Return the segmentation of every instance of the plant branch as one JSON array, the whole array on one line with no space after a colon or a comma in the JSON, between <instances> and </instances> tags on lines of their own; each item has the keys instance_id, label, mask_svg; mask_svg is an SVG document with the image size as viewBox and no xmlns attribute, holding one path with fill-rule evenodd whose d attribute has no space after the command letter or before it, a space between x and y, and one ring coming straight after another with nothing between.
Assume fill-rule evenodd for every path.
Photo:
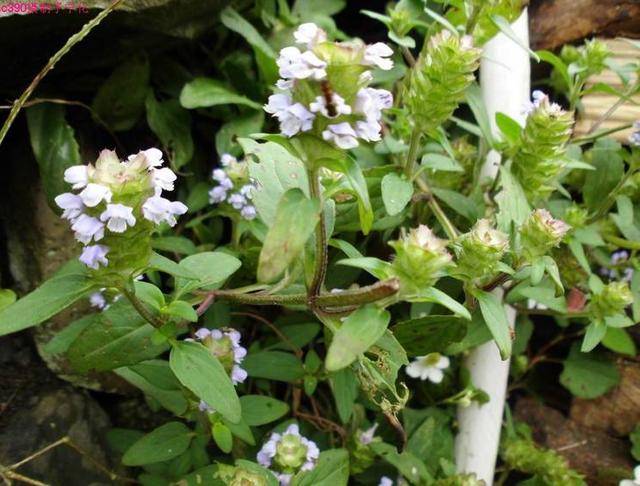
<instances>
[{"instance_id":1,"label":"plant branch","mask_svg":"<svg viewBox=\"0 0 640 486\"><path fill-rule=\"evenodd\" d=\"M356 289L351 289L336 293L322 293L315 298L315 305L319 307L344 307L352 305L357 305L375 302L396 294L401 286L397 278L392 278L367 286ZM217 290L211 292L216 298L237 304L256 305L308 305L308 295L300 293L296 294L273 295L263 294L246 294L238 293L233 290Z\"/></svg>"},{"instance_id":2,"label":"plant branch","mask_svg":"<svg viewBox=\"0 0 640 486\"><path fill-rule=\"evenodd\" d=\"M311 197L319 200L320 206L320 218L316 226L315 233L315 257L314 272L311 283L308 288L308 304L311 309L315 311L316 301L322 289L326 275L328 260L328 254L327 239L323 208L322 189L317 169L313 169L308 172L310 193Z\"/></svg>"},{"instance_id":3,"label":"plant branch","mask_svg":"<svg viewBox=\"0 0 640 486\"><path fill-rule=\"evenodd\" d=\"M404 169L406 176L411 180L414 176L415 164L417 157L420 144L421 134L418 128L414 128L411 135L409 148L405 162Z\"/></svg>"},{"instance_id":4,"label":"plant branch","mask_svg":"<svg viewBox=\"0 0 640 486\"><path fill-rule=\"evenodd\" d=\"M12 108L0 131L0 146L6 135L21 109L42 80L55 66L61 58L71 50L71 48L85 38L90 32L94 28L124 0L114 0L108 7L103 10L95 17L84 25L80 31L70 37L61 49L54 54L21 95L13 104Z\"/></svg>"},{"instance_id":5,"label":"plant branch","mask_svg":"<svg viewBox=\"0 0 640 486\"><path fill-rule=\"evenodd\" d=\"M156 328L161 328L164 324L161 320L157 319L136 296L133 292L123 286L123 287L119 289L122 293L129 301L138 313L149 323Z\"/></svg>"},{"instance_id":6,"label":"plant branch","mask_svg":"<svg viewBox=\"0 0 640 486\"><path fill-rule=\"evenodd\" d=\"M443 228L449 239L456 239L459 233L457 229L449 219L446 214L437 201L430 189L428 185L423 179L419 177L416 182L427 199L428 205Z\"/></svg>"}]
</instances>

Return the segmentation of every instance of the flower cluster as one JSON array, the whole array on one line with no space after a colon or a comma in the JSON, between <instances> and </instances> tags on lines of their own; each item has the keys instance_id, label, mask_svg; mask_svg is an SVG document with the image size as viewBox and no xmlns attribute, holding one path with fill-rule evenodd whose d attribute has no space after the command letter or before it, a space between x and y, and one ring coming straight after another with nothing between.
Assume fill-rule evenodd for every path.
<instances>
[{"instance_id":1,"label":"flower cluster","mask_svg":"<svg viewBox=\"0 0 640 486\"><path fill-rule=\"evenodd\" d=\"M297 43L305 45L307 50L303 51L292 45L281 50L277 62L281 78L276 85L279 92L270 96L264 109L279 121L281 132L288 137L304 132L311 132L342 149L357 148L360 139L369 142L381 140L381 127L382 110L392 108L393 95L387 90L368 87L372 79L370 68L374 66L384 70L391 70L394 62L389 58L394 52L385 44L380 42L370 45L355 42L347 43L328 42L326 33L313 23L301 24L294 34Z\"/></svg>"},{"instance_id":2,"label":"flower cluster","mask_svg":"<svg viewBox=\"0 0 640 486\"><path fill-rule=\"evenodd\" d=\"M563 238L571 228L568 224L561 220L554 219L546 209L536 209L527 218L520 229L521 242L523 255L528 262L532 262L536 259L544 255L555 246L559 245Z\"/></svg>"},{"instance_id":3,"label":"flower cluster","mask_svg":"<svg viewBox=\"0 0 640 486\"><path fill-rule=\"evenodd\" d=\"M447 241L437 238L427 226L422 225L410 230L408 235L404 235L401 239L388 243L395 249L396 255L393 262L394 268L402 280L420 288L431 287L444 273L444 269L450 265L452 258L451 254L446 250Z\"/></svg>"},{"instance_id":4,"label":"flower cluster","mask_svg":"<svg viewBox=\"0 0 640 486\"><path fill-rule=\"evenodd\" d=\"M450 367L450 362L449 358L438 353L431 353L425 356L421 356L417 357L407 366L405 371L407 375L413 378L418 378L423 381L428 380L436 384L441 383L444 377L444 370Z\"/></svg>"},{"instance_id":5,"label":"flower cluster","mask_svg":"<svg viewBox=\"0 0 640 486\"><path fill-rule=\"evenodd\" d=\"M496 272L496 268L502 257L509 246L509 242L508 235L491 227L491 223L486 219L479 219L470 232L461 235L455 242L455 249L457 256L457 266L456 273L470 279L479 279L491 276Z\"/></svg>"},{"instance_id":6,"label":"flower cluster","mask_svg":"<svg viewBox=\"0 0 640 486\"><path fill-rule=\"evenodd\" d=\"M222 167L214 169L212 175L213 180L218 184L209 191L209 197L210 203L215 204L227 203L235 210L239 211L242 217L247 220L251 220L255 218L257 214L255 206L251 202L256 186L249 180L246 162L240 162L236 158L229 154L223 154L220 160Z\"/></svg>"},{"instance_id":7,"label":"flower cluster","mask_svg":"<svg viewBox=\"0 0 640 486\"><path fill-rule=\"evenodd\" d=\"M540 91L534 91L533 100L524 107L524 111L527 115L526 124L510 154L513 161L512 171L521 184L530 201L534 202L545 199L555 188L554 183L566 165L566 145L570 137L574 120L573 112L564 111L560 105L551 102L548 96Z\"/></svg>"},{"instance_id":8,"label":"flower cluster","mask_svg":"<svg viewBox=\"0 0 640 486\"><path fill-rule=\"evenodd\" d=\"M298 424L290 424L283 434L276 433L272 433L269 439L263 446L257 455L257 459L258 463L265 467L274 469L281 486L288 486L294 474L299 471L308 471L314 468L318 459L320 451L314 442L300 435Z\"/></svg>"},{"instance_id":9,"label":"flower cluster","mask_svg":"<svg viewBox=\"0 0 640 486\"><path fill-rule=\"evenodd\" d=\"M625 250L619 250L611 254L611 266L614 268L606 268L604 267L600 269L600 274L612 280L620 280L624 282L631 282L634 274L634 268L630 266L629 257L629 253Z\"/></svg>"},{"instance_id":10,"label":"flower cluster","mask_svg":"<svg viewBox=\"0 0 640 486\"><path fill-rule=\"evenodd\" d=\"M248 373L240 366L247 353L247 349L240 345L241 335L237 330L229 328L221 330L217 329L200 328L194 334L197 341L201 342L219 361L229 374L234 385L245 382ZM201 410L209 408L206 404L201 404Z\"/></svg>"},{"instance_id":11,"label":"flower cluster","mask_svg":"<svg viewBox=\"0 0 640 486\"><path fill-rule=\"evenodd\" d=\"M76 239L85 245L79 260L90 268L97 270L102 266L109 266L116 271L144 267L151 251L149 241L153 225L164 223L174 226L178 215L184 214L188 208L180 202L172 202L160 196L163 190L173 191L176 176L170 168L162 168L162 151L152 148L129 156L126 161L120 161L115 152L106 149L101 152L95 164L72 166L65 171L64 178L78 193L69 192L57 196L54 201L63 210L62 217L70 221ZM136 251L131 244L134 238Z\"/></svg>"},{"instance_id":12,"label":"flower cluster","mask_svg":"<svg viewBox=\"0 0 640 486\"><path fill-rule=\"evenodd\" d=\"M625 308L633 303L634 299L628 283L626 282L611 282L603 287L600 291L592 294L589 308L592 314L596 319L600 320L623 313Z\"/></svg>"}]
</instances>

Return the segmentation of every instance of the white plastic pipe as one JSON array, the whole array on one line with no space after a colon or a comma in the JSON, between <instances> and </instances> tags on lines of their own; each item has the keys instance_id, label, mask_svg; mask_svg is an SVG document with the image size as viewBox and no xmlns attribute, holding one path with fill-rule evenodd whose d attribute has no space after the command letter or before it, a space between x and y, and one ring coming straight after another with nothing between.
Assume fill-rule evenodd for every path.
<instances>
[{"instance_id":1,"label":"white plastic pipe","mask_svg":"<svg viewBox=\"0 0 640 486\"><path fill-rule=\"evenodd\" d=\"M484 480L488 486L492 486L499 445L510 361L502 361L497 346L491 341L472 350L463 363L469 370L472 383L489 394L490 401L483 405L472 404L458 409L459 432L456 438L455 447L456 466L459 473L475 473L478 478ZM530 97L530 64L528 52L504 34L500 33L485 45L480 72L482 96L490 119L493 132L497 137L499 132L495 123L495 112L503 112L523 125L525 117L522 113L523 107ZM512 25L512 29L524 45L529 45L528 24L528 14L526 8L522 14ZM481 171L481 177L494 179L497 175L500 161L499 154L491 151ZM516 314L514 309L508 308L507 315L510 325L514 325Z\"/></svg>"}]
</instances>

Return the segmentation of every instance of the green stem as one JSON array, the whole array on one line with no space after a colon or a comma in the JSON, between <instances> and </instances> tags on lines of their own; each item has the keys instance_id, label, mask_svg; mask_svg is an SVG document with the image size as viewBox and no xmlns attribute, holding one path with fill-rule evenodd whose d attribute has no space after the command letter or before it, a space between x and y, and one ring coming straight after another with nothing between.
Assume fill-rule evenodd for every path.
<instances>
[{"instance_id":1,"label":"green stem","mask_svg":"<svg viewBox=\"0 0 640 486\"><path fill-rule=\"evenodd\" d=\"M129 301L138 313L149 323L153 326L157 328L161 328L164 324L161 320L157 319L146 307L135 295L136 294L132 292L128 289L124 287L119 289L121 292Z\"/></svg>"},{"instance_id":2,"label":"green stem","mask_svg":"<svg viewBox=\"0 0 640 486\"><path fill-rule=\"evenodd\" d=\"M14 103L11 110L0 131L0 146L12 124L23 106L28 99L48 72L52 70L61 58L76 44L85 38L90 32L94 28L124 0L114 0L108 7L103 10L95 17L84 25L80 31L70 37L61 49L56 52L49 60L42 70L38 73L18 99Z\"/></svg>"},{"instance_id":3,"label":"green stem","mask_svg":"<svg viewBox=\"0 0 640 486\"><path fill-rule=\"evenodd\" d=\"M374 284L356 289L345 290L337 293L321 293L313 299L313 303L318 307L334 308L365 304L379 301L397 293L400 286L399 281L394 278L378 282ZM310 305L310 295L301 293L295 294L276 295L262 294L247 294L237 293L233 290L219 290L212 292L216 299L224 300L231 303L251 305Z\"/></svg>"},{"instance_id":4,"label":"green stem","mask_svg":"<svg viewBox=\"0 0 640 486\"><path fill-rule=\"evenodd\" d=\"M630 128L634 125L630 123L628 124L622 125L595 133L574 139L572 142L577 145L581 145L589 143L598 138L603 137Z\"/></svg>"},{"instance_id":5,"label":"green stem","mask_svg":"<svg viewBox=\"0 0 640 486\"><path fill-rule=\"evenodd\" d=\"M428 205L443 228L449 239L456 239L459 233L457 229L449 219L441 207L432 193L427 183L422 178L417 178L416 181L420 188L428 198Z\"/></svg>"},{"instance_id":6,"label":"green stem","mask_svg":"<svg viewBox=\"0 0 640 486\"><path fill-rule=\"evenodd\" d=\"M616 245L621 248L624 248L634 250L640 250L640 242L626 240L626 239L618 237L611 235L604 235L604 239L609 242Z\"/></svg>"},{"instance_id":7,"label":"green stem","mask_svg":"<svg viewBox=\"0 0 640 486\"><path fill-rule=\"evenodd\" d=\"M315 257L314 272L311 283L308 288L308 296L311 308L315 306L314 302L320 294L326 275L328 260L328 254L327 239L324 215L321 185L317 169L308 170L310 196L319 200L320 206L320 218L315 230Z\"/></svg>"},{"instance_id":8,"label":"green stem","mask_svg":"<svg viewBox=\"0 0 640 486\"><path fill-rule=\"evenodd\" d=\"M413 175L415 168L414 169L419 147L421 136L421 132L415 127L411 135L410 142L409 151L408 151L404 169L405 173L409 180L413 179Z\"/></svg>"},{"instance_id":9,"label":"green stem","mask_svg":"<svg viewBox=\"0 0 640 486\"><path fill-rule=\"evenodd\" d=\"M598 220L607 214L609 210L614 204L619 193L627 182L635 172L635 168L631 167L624 175L619 181L614 189L608 194L603 203L594 214L594 215L589 218L588 223L592 223Z\"/></svg>"}]
</instances>

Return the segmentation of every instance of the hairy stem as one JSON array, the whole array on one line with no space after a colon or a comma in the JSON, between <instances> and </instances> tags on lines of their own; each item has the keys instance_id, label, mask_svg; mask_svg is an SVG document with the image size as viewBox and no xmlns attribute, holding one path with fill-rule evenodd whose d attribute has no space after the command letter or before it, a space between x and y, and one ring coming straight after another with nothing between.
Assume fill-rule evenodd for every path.
<instances>
[{"instance_id":1,"label":"hairy stem","mask_svg":"<svg viewBox=\"0 0 640 486\"><path fill-rule=\"evenodd\" d=\"M94 28L124 0L114 0L108 7L103 10L95 17L83 26L81 30L69 38L62 48L55 53L49 60L42 70L38 73L18 99L14 102L11 110L0 131L0 146L15 119L27 100L35 90L44 77L51 71L62 57L70 51L72 47L86 37L90 32Z\"/></svg>"},{"instance_id":2,"label":"hairy stem","mask_svg":"<svg viewBox=\"0 0 640 486\"><path fill-rule=\"evenodd\" d=\"M327 239L323 208L322 193L321 185L317 169L313 169L308 172L310 193L311 197L319 200L320 204L320 218L315 230L315 257L314 272L311 283L308 288L308 296L309 306L313 309L318 296L319 296L325 279L328 261L328 254Z\"/></svg>"},{"instance_id":3,"label":"hairy stem","mask_svg":"<svg viewBox=\"0 0 640 486\"><path fill-rule=\"evenodd\" d=\"M337 293L320 293L314 300L315 305L319 307L341 307L371 303L381 300L397 293L400 286L399 281L393 278L360 288L347 290ZM232 290L218 290L211 293L218 299L238 304L255 305L308 305L308 295L300 293L296 294L275 295L261 294L247 294L237 293Z\"/></svg>"},{"instance_id":4,"label":"hairy stem","mask_svg":"<svg viewBox=\"0 0 640 486\"><path fill-rule=\"evenodd\" d=\"M427 198L428 205L443 228L449 239L456 239L459 233L457 229L449 219L444 211L441 207L432 193L427 183L423 179L419 177L416 182Z\"/></svg>"},{"instance_id":5,"label":"hairy stem","mask_svg":"<svg viewBox=\"0 0 640 486\"><path fill-rule=\"evenodd\" d=\"M163 326L163 322L156 318L136 296L135 294L128 289L124 287L119 289L122 293L129 301L138 313L149 323L153 326L157 328L161 328Z\"/></svg>"},{"instance_id":6,"label":"hairy stem","mask_svg":"<svg viewBox=\"0 0 640 486\"><path fill-rule=\"evenodd\" d=\"M407 177L408 177L410 181L413 177L415 168L415 164L419 148L421 136L421 133L418 128L414 128L414 129L411 135L409 149L405 163L404 170Z\"/></svg>"}]
</instances>

